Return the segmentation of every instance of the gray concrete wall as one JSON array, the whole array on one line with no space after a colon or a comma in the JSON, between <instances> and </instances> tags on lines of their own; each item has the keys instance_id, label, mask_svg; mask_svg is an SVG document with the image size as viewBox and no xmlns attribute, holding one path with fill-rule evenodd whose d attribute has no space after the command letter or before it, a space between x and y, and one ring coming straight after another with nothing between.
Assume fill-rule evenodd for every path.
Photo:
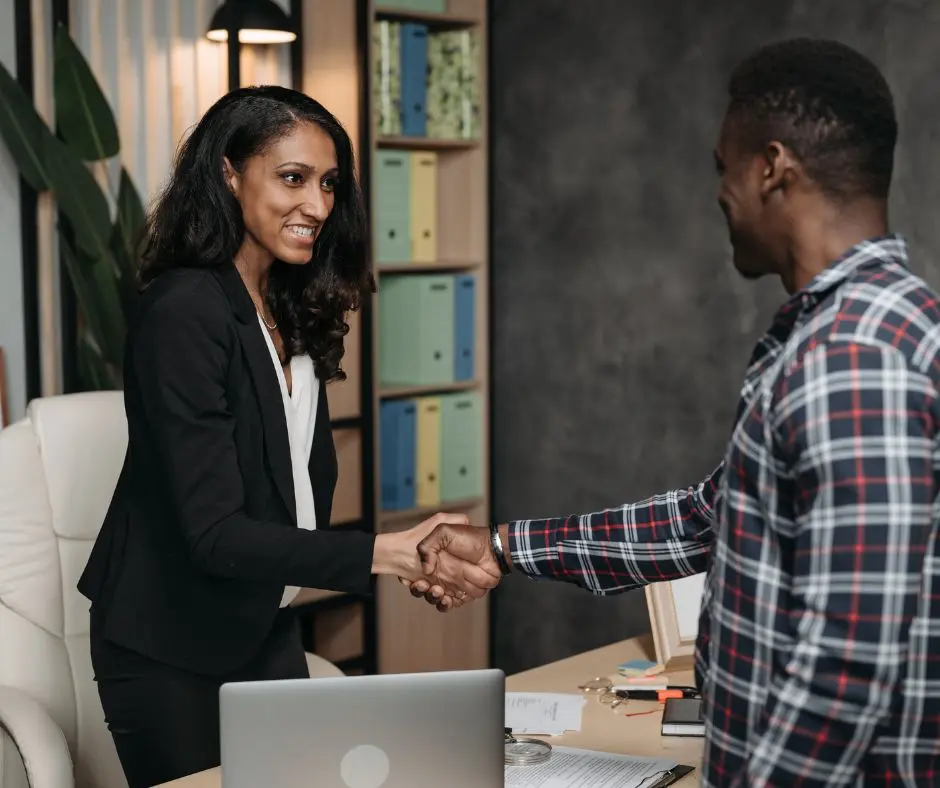
<instances>
[{"instance_id":1,"label":"gray concrete wall","mask_svg":"<svg viewBox=\"0 0 940 788\"><path fill-rule=\"evenodd\" d=\"M749 0L584 0L495 0L492 12L494 163L494 511L499 520L594 510L697 481L720 460L731 426L739 386L752 346L785 296L778 282L743 283L729 265L725 226L716 203L717 183L711 153L724 108L727 79L736 61L764 42L801 34L835 37L862 50L884 69L896 96L901 130L892 208L893 224L913 241L914 267L939 286L940 260L940 47L940 3L923 0L791 0L757 5ZM576 588L515 577L506 582L495 597L497 665L511 672L643 632L649 628L643 591L598 599Z\"/></svg>"}]
</instances>

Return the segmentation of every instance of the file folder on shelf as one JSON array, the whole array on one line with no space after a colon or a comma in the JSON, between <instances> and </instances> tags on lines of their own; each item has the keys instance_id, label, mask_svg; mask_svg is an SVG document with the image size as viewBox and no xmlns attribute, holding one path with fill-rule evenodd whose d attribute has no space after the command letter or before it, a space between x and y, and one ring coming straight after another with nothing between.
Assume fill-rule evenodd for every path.
<instances>
[{"instance_id":1,"label":"file folder on shelf","mask_svg":"<svg viewBox=\"0 0 940 788\"><path fill-rule=\"evenodd\" d=\"M441 403L439 397L422 397L417 399L417 423L416 436L417 440L416 463L416 504L420 507L438 506L441 499L440 457L441 453Z\"/></svg>"},{"instance_id":2,"label":"file folder on shelf","mask_svg":"<svg viewBox=\"0 0 940 788\"><path fill-rule=\"evenodd\" d=\"M381 505L384 510L406 510L416 507L415 473L416 469L416 405L414 400L390 400L380 403L380 461Z\"/></svg>"},{"instance_id":3,"label":"file folder on shelf","mask_svg":"<svg viewBox=\"0 0 940 788\"><path fill-rule=\"evenodd\" d=\"M380 384L388 386L415 385L429 385L453 382L454 366L454 277L450 275L424 275L404 274L382 276L379 286L379 324L378 347Z\"/></svg>"},{"instance_id":4,"label":"file folder on shelf","mask_svg":"<svg viewBox=\"0 0 940 788\"><path fill-rule=\"evenodd\" d=\"M403 9L433 13L446 13L446 0L382 0L379 6L390 6L399 9Z\"/></svg>"},{"instance_id":5,"label":"file folder on shelf","mask_svg":"<svg viewBox=\"0 0 940 788\"><path fill-rule=\"evenodd\" d=\"M373 23L373 65L372 98L376 132L380 135L397 136L401 134L401 23L385 20L379 20Z\"/></svg>"},{"instance_id":6,"label":"file folder on shelf","mask_svg":"<svg viewBox=\"0 0 940 788\"><path fill-rule=\"evenodd\" d=\"M438 178L437 157L434 152L421 152L411 153L410 190L411 204L410 208L411 220L410 230L411 236L411 249L410 260L416 262L435 262L437 255L437 190Z\"/></svg>"},{"instance_id":7,"label":"file folder on shelf","mask_svg":"<svg viewBox=\"0 0 940 788\"><path fill-rule=\"evenodd\" d=\"M402 132L405 136L422 137L426 136L426 98L427 94L428 34L428 25L416 23L403 23L401 27L401 67L402 89Z\"/></svg>"},{"instance_id":8,"label":"file folder on shelf","mask_svg":"<svg viewBox=\"0 0 940 788\"><path fill-rule=\"evenodd\" d=\"M454 377L455 381L467 381L475 378L475 303L476 277L471 274L455 276L455 307L454 326L455 340Z\"/></svg>"},{"instance_id":9,"label":"file folder on shelf","mask_svg":"<svg viewBox=\"0 0 940 788\"><path fill-rule=\"evenodd\" d=\"M426 108L426 133L429 138L446 139L470 139L480 137L480 88L479 45L475 31L471 30L429 32L427 49L428 69Z\"/></svg>"},{"instance_id":10,"label":"file folder on shelf","mask_svg":"<svg viewBox=\"0 0 940 788\"><path fill-rule=\"evenodd\" d=\"M483 426L481 400L477 392L463 393L440 396L441 412L441 445L440 468L441 484L440 495L443 502L466 499L481 496L483 492L482 476Z\"/></svg>"},{"instance_id":11,"label":"file folder on shelf","mask_svg":"<svg viewBox=\"0 0 940 788\"><path fill-rule=\"evenodd\" d=\"M376 243L375 258L378 263L394 263L409 260L411 253L410 189L411 172L410 154L404 151L382 150L376 153L374 185L375 237Z\"/></svg>"}]
</instances>

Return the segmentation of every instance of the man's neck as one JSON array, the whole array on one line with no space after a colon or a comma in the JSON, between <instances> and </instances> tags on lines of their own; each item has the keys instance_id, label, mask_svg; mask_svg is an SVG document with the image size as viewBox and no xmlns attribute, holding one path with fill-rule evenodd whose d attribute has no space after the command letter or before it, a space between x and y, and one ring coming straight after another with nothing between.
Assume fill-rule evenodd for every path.
<instances>
[{"instance_id":1,"label":"man's neck","mask_svg":"<svg viewBox=\"0 0 940 788\"><path fill-rule=\"evenodd\" d=\"M863 241L885 235L888 230L886 203L882 200L859 199L847 204L839 204L821 200L813 209L806 212L806 219L802 220L791 241L787 271L782 278L788 292L793 293L804 288L817 276L850 249Z\"/></svg>"}]
</instances>

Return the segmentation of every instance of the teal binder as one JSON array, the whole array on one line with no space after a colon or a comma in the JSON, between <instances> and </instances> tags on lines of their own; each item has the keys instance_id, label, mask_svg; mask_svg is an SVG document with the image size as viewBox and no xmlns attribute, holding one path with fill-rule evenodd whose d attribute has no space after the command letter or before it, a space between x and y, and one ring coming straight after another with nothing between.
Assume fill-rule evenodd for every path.
<instances>
[{"instance_id":1,"label":"teal binder","mask_svg":"<svg viewBox=\"0 0 940 788\"><path fill-rule=\"evenodd\" d=\"M425 385L454 382L454 277L447 275L426 275L404 274L382 276L379 283L379 326L378 347L380 384L387 386Z\"/></svg>"},{"instance_id":2,"label":"teal binder","mask_svg":"<svg viewBox=\"0 0 940 788\"><path fill-rule=\"evenodd\" d=\"M374 195L375 225L374 229L375 245L375 259L378 264L408 262L411 257L410 216L410 155L407 151L383 150L377 152L375 159Z\"/></svg>"},{"instance_id":3,"label":"teal binder","mask_svg":"<svg viewBox=\"0 0 940 788\"><path fill-rule=\"evenodd\" d=\"M383 0L379 5L384 6L391 6L400 9L405 9L430 13L445 13L447 9L446 0L387 0Z\"/></svg>"},{"instance_id":4,"label":"teal binder","mask_svg":"<svg viewBox=\"0 0 940 788\"><path fill-rule=\"evenodd\" d=\"M483 494L482 454L483 446L483 419L481 398L477 392L441 395L441 498L442 502L478 497Z\"/></svg>"}]
</instances>

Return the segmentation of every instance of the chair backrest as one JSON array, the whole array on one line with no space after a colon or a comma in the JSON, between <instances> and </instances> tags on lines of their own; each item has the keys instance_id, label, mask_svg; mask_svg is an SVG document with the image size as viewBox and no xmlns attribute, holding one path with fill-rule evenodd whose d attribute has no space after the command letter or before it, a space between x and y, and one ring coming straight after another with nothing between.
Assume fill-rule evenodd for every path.
<instances>
[{"instance_id":1,"label":"chair backrest","mask_svg":"<svg viewBox=\"0 0 940 788\"><path fill-rule=\"evenodd\" d=\"M75 588L111 499L127 448L127 427L122 392L92 392L35 399L21 420L0 431L0 685L16 687L40 702L64 733L72 755L76 788L127 788L111 738L106 727L92 672L89 650L89 603Z\"/></svg>"}]
</instances>

